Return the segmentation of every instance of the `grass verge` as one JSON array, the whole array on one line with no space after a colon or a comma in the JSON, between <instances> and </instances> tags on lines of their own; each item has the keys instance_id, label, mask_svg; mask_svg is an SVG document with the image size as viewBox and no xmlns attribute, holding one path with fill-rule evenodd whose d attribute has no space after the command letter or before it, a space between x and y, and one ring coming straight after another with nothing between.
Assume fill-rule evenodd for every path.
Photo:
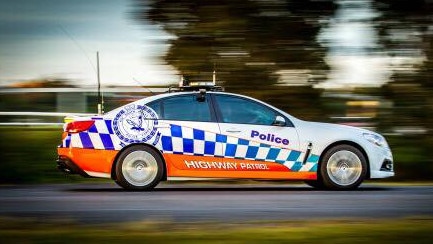
<instances>
[{"instance_id":1,"label":"grass verge","mask_svg":"<svg viewBox=\"0 0 433 244\"><path fill-rule=\"evenodd\" d=\"M181 224L161 222L139 222L123 224L99 225L80 225L68 222L54 222L44 223L33 220L21 220L4 218L0 219L0 239L5 243L50 243L54 242L71 243L83 242L102 243L108 242L113 243L130 242L134 241L153 243L328 243L332 244L347 243L382 243L431 243L433 236L433 217L423 218L380 220L328 220L306 221L253 222L238 224L208 223L185 223Z\"/></svg>"}]
</instances>

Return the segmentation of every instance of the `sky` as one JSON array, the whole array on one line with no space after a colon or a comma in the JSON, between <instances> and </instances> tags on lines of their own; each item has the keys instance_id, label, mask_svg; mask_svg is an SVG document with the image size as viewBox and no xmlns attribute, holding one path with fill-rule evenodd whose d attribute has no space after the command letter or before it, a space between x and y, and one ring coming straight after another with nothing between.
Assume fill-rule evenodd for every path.
<instances>
[{"instance_id":1,"label":"sky","mask_svg":"<svg viewBox=\"0 0 433 244\"><path fill-rule=\"evenodd\" d=\"M72 80L77 85L92 86L97 83L96 66L96 52L99 51L101 81L103 85L152 85L174 83L178 81L177 72L172 67L165 65L160 58L168 48L167 40L172 38L158 26L140 23L132 18L132 8L133 0L26 0L0 0L0 86L5 85L18 81L49 78L64 78Z\"/></svg>"},{"instance_id":2,"label":"sky","mask_svg":"<svg viewBox=\"0 0 433 244\"><path fill-rule=\"evenodd\" d=\"M0 0L0 87L18 81L52 78L70 79L75 85L86 86L97 86L96 63L96 52L99 51L101 80L103 86L114 85L165 85L178 82L179 78L175 69L163 63L162 58L169 48L168 41L174 37L165 32L158 26L147 22L134 20L132 15L134 0ZM371 4L371 0L360 1L338 0L339 7L334 15L323 26L317 37L318 41L329 50L325 59L330 68L327 80L318 84L320 88L341 88L365 86L379 86L388 81L393 71L404 62L412 64L421 63L420 59L403 59L395 55L391 56L378 50L384 50L379 44L377 31L374 27L374 18L380 15ZM288 74L299 73L300 71L284 70L277 73L283 78ZM293 84L299 77L290 76L285 78L289 84ZM307 81L309 69L301 71L303 78Z\"/></svg>"}]
</instances>

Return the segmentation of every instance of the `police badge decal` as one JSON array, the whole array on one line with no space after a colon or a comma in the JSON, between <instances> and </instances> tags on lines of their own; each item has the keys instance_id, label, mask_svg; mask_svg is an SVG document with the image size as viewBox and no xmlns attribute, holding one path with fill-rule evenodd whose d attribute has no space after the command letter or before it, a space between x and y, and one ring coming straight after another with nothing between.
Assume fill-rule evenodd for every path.
<instances>
[{"instance_id":1,"label":"police badge decal","mask_svg":"<svg viewBox=\"0 0 433 244\"><path fill-rule=\"evenodd\" d=\"M158 125L158 117L155 111L145 105L131 104L120 111L115 117L113 121L113 127L114 131L119 138L123 141L127 143L132 143L149 142L155 135L160 134L157 131L156 125ZM155 140L152 144L156 144L159 138L159 135Z\"/></svg>"}]
</instances>

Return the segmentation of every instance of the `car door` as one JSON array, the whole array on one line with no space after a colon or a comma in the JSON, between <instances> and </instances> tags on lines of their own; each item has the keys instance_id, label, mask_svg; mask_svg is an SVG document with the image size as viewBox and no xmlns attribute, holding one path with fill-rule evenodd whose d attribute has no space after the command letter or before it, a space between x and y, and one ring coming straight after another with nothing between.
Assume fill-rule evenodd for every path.
<instances>
[{"instance_id":1,"label":"car door","mask_svg":"<svg viewBox=\"0 0 433 244\"><path fill-rule=\"evenodd\" d=\"M216 119L211 100L208 94L192 93L187 94L182 94L166 97L148 104L158 115L158 125L156 125L160 134L160 140L156 146L162 151L167 168L167 177L222 177L221 171L225 170L226 166L220 164L223 150L223 145L219 140L220 131Z\"/></svg>"},{"instance_id":2,"label":"car door","mask_svg":"<svg viewBox=\"0 0 433 244\"><path fill-rule=\"evenodd\" d=\"M267 105L251 99L241 96L219 93L213 93L213 99L221 133L228 138L223 148L224 160L235 160L238 166L238 172L237 177L246 178L280 178L284 179L291 178L304 178L298 172L303 165L302 155L299 144L299 138L296 129L288 118Z\"/></svg>"}]
</instances>

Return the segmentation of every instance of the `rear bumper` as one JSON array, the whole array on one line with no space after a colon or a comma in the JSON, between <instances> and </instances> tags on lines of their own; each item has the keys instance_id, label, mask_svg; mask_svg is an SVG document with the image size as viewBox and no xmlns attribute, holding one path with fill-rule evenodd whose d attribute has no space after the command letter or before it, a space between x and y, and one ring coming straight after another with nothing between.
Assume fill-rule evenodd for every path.
<instances>
[{"instance_id":1,"label":"rear bumper","mask_svg":"<svg viewBox=\"0 0 433 244\"><path fill-rule=\"evenodd\" d=\"M59 157L58 162L58 168L65 172L71 173L70 172L79 174L86 177L111 178L111 172L112 166L118 152L114 150L107 150L91 149L58 147L57 149Z\"/></svg>"},{"instance_id":2,"label":"rear bumper","mask_svg":"<svg viewBox=\"0 0 433 244\"><path fill-rule=\"evenodd\" d=\"M66 156L62 155L59 155L56 161L57 165L57 168L61 171L68 174L78 174L84 177L90 177L87 173L78 167L71 159Z\"/></svg>"}]
</instances>

